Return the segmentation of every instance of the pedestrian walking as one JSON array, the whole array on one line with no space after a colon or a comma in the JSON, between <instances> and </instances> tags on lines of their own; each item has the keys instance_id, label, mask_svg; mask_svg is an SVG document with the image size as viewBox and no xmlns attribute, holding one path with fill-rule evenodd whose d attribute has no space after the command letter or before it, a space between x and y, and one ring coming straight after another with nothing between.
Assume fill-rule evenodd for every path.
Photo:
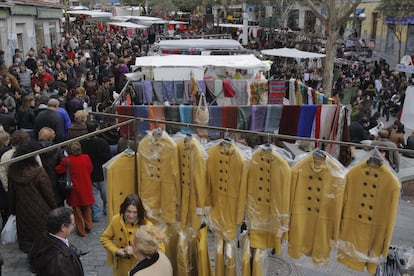
<instances>
[{"instance_id":1,"label":"pedestrian walking","mask_svg":"<svg viewBox=\"0 0 414 276\"><path fill-rule=\"evenodd\" d=\"M74 188L66 193L66 200L68 205L74 208L74 213L76 225L77 233L79 236L84 237L86 233L92 229L92 222L91 209L90 207L94 202L92 187L92 182L90 176L93 169L92 163L88 155L82 153L80 142L75 141L67 146L67 151L69 156L62 158L59 164L55 167L55 171L59 174L65 174L67 170L67 162L70 162L70 177Z\"/></svg>"},{"instance_id":2,"label":"pedestrian walking","mask_svg":"<svg viewBox=\"0 0 414 276\"><path fill-rule=\"evenodd\" d=\"M98 136L94 136L81 141L82 152L89 155L93 165L93 170L91 176L93 192L95 203L91 205L92 217L92 221L96 222L100 221L102 215L106 215L106 197L106 183L104 177L102 166L111 158L110 148L108 142L104 139ZM98 129L97 121L87 121L86 125L88 133L92 133ZM102 208L100 205L100 200L102 201Z\"/></svg>"}]
</instances>

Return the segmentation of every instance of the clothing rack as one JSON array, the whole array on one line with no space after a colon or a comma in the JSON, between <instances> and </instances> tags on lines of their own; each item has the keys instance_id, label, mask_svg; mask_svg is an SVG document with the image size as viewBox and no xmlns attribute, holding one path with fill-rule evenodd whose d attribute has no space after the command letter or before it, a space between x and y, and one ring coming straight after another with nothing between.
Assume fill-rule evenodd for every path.
<instances>
[{"instance_id":1,"label":"clothing rack","mask_svg":"<svg viewBox=\"0 0 414 276\"><path fill-rule=\"evenodd\" d=\"M167 124L192 128L199 128L211 130L216 130L225 132L229 132L247 134L252 134L264 137L280 139L287 140L300 140L304 141L321 143L334 144L345 146L352 146L356 148L367 149L373 149L375 148L383 150L393 150L401 152L414 153L414 150L405 149L399 148L392 148L383 146L379 146L365 145L356 143L323 139L312 138L296 136L280 134L259 132L255 131L237 129L220 127L187 123L145 118L126 115L104 113L94 112L89 112L89 114L102 116L101 115L119 118L130 119L128 120L134 119L140 122L145 122L159 124Z\"/></svg>"},{"instance_id":2,"label":"clothing rack","mask_svg":"<svg viewBox=\"0 0 414 276\"><path fill-rule=\"evenodd\" d=\"M92 137L118 127L136 122L137 120L140 122L146 122L158 124L167 124L192 128L197 128L222 131L225 133L232 132L234 133L251 134L264 137L272 138L290 140L296 140L329 144L335 144L343 146L352 146L356 148L366 149L370 150L376 148L382 150L392 150L404 153L414 153L414 150L381 146L364 145L350 142L337 141L324 139L320 139L304 137L262 132L228 128L219 127L204 125L185 123L170 121L136 117L132 116L98 112L92 112L87 112L91 115L105 116L126 119L126 120L102 129L97 130L69 140L55 144L46 148L44 148L13 158L9 160L0 162L0 165L9 165L18 161L44 153L48 152L55 149L60 148L76 141L83 140L87 138Z\"/></svg>"}]
</instances>

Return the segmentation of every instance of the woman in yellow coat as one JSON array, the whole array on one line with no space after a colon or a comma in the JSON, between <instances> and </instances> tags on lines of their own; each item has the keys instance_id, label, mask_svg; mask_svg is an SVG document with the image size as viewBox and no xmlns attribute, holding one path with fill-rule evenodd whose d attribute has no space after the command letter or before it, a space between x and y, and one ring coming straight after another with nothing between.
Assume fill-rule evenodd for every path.
<instances>
[{"instance_id":1,"label":"woman in yellow coat","mask_svg":"<svg viewBox=\"0 0 414 276\"><path fill-rule=\"evenodd\" d=\"M153 225L146 217L146 211L143 206L141 199L136 194L129 194L120 207L120 213L113 216L109 224L102 235L100 240L102 244L107 251L107 264L113 265L113 276L126 276L130 270L137 262L137 260L133 253L132 247L135 233L140 226L145 225Z\"/></svg>"}]
</instances>

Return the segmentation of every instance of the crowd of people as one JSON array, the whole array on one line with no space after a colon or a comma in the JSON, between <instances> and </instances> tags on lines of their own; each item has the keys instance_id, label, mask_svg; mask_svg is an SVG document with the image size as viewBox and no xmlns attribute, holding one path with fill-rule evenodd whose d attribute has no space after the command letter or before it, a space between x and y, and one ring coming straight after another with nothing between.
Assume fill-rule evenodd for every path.
<instances>
[{"instance_id":1,"label":"crowd of people","mask_svg":"<svg viewBox=\"0 0 414 276\"><path fill-rule=\"evenodd\" d=\"M413 78L407 79L405 73L398 72L390 70L389 66L384 59L380 59L379 62L375 61L358 67L347 68L341 72L339 77L335 84L334 94L341 98L343 97L343 90L347 86L346 81L352 79L352 85L357 88L357 93L351 97L350 104L351 108L350 115L351 122L349 126L350 136L350 141L354 143L365 143L374 146L387 147L391 149L385 151L385 156L394 170L398 173L399 169L400 157L399 148L414 149L412 145L408 145L405 136L405 126L399 120L405 99L405 93L408 86L412 84ZM398 118L394 122L384 126L379 125L381 116L385 122L389 122L391 116ZM412 155L403 153L405 156L410 157Z\"/></svg>"},{"instance_id":2,"label":"crowd of people","mask_svg":"<svg viewBox=\"0 0 414 276\"><path fill-rule=\"evenodd\" d=\"M74 139L112 124L111 119L89 116L89 110L107 112L126 81L124 74L130 72L132 63L141 52L140 38L111 34L106 35L92 34L77 39L73 36L62 40L57 46L50 48L44 47L37 52L31 48L25 57L20 49L16 49L11 66L4 64L4 52L0 51L0 152L1 162L51 146L63 141L74 140L66 145L13 163L0 165L0 205L3 227L11 214L16 216L18 248L28 254L31 270L39 275L84 275L79 252L69 244L68 237L73 230L81 237L85 237L92 229L94 222L99 222L106 213L106 187L102 165L118 152L117 147L120 137L116 129L78 141ZM167 257L162 253L164 237L148 220L140 199L135 195L129 195L120 208L120 213L113 218L108 218L109 224L100 241L114 262L114 275L172 275L172 269ZM114 243L114 238L121 234L114 231L114 226L125 227L125 244ZM67 191L61 184L67 173L74 187ZM154 274L154 267L159 267L160 274Z\"/></svg>"},{"instance_id":3,"label":"crowd of people","mask_svg":"<svg viewBox=\"0 0 414 276\"><path fill-rule=\"evenodd\" d=\"M84 36L63 38L58 44L50 48L44 47L38 51L31 48L25 56L20 49L16 49L11 66L4 64L4 52L0 50L0 151L1 163L15 157L93 132L110 124L107 120L96 117L91 121L88 110L104 112L109 109L126 82L125 74L131 72L135 58L145 52L140 35L125 36L120 33L90 33ZM119 136L116 130L71 143L63 148L59 148L7 165L0 165L0 206L3 228L10 214L16 215L18 245L23 252L28 253L34 270L42 275L83 275L82 265L77 254L71 249L67 240L73 229L83 238L106 213L106 188L102 167L116 152L113 146L118 144ZM377 62L344 68L335 84L334 94L341 98L349 78L358 89L358 93L351 100L352 108L350 130L351 142L360 143L365 140L373 140L372 144L394 148L385 154L395 171L399 170L399 157L398 148L414 149L414 135L404 140L405 126L397 120L373 136L368 130L378 125L378 119L382 116L389 122L390 115L397 115L404 103L405 91L412 80L407 80L404 74L392 72L384 59ZM120 207L120 213L108 219L108 226L102 235L101 242L108 253L108 262L114 264L114 275L141 275L139 271L160 263L164 275L172 274L171 266L163 253L163 237L153 227L138 196L130 194ZM66 191L59 186L60 180L67 172L68 166L74 189ZM310 83L316 86L321 84L321 79L309 79ZM61 258L60 265L52 265ZM72 208L63 207L65 203ZM117 231L124 228L122 234ZM74 270L66 270L69 266Z\"/></svg>"}]
</instances>

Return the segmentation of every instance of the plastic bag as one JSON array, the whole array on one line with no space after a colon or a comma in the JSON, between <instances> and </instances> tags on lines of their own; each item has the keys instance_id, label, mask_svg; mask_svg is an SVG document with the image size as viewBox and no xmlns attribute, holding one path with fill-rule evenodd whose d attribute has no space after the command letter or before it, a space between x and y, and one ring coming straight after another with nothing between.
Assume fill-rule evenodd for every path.
<instances>
[{"instance_id":1,"label":"plastic bag","mask_svg":"<svg viewBox=\"0 0 414 276\"><path fill-rule=\"evenodd\" d=\"M17 240L16 218L16 216L14 215L10 215L6 223L6 224L1 233L1 240L2 244L6 244L15 243Z\"/></svg>"}]
</instances>

